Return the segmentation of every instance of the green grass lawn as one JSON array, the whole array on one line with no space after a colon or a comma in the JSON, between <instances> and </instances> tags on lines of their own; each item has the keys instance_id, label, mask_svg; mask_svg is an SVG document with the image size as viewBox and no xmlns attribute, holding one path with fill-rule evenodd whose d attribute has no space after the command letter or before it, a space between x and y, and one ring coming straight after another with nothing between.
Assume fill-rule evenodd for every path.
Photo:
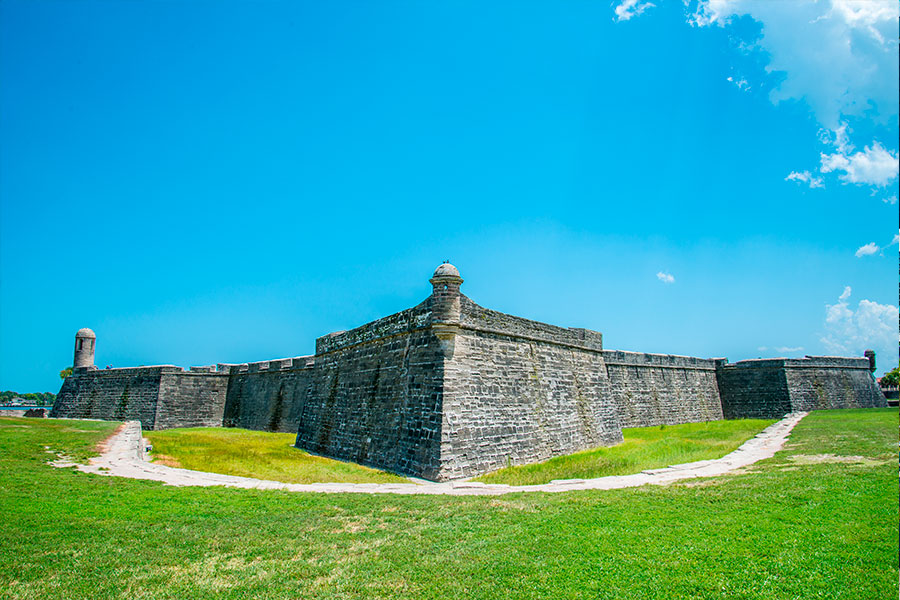
<instances>
[{"instance_id":1,"label":"green grass lawn","mask_svg":"<svg viewBox=\"0 0 900 600\"><path fill-rule=\"evenodd\" d=\"M659 598L897 598L898 575L897 409L813 412L797 426L786 450L742 473L666 486L556 494L521 493L498 497L442 497L297 493L219 488L174 488L154 482L97 476L48 467L45 446L80 458L115 427L108 423L0 418L0 598L172 598Z\"/></svg>"},{"instance_id":2,"label":"green grass lawn","mask_svg":"<svg viewBox=\"0 0 900 600\"><path fill-rule=\"evenodd\" d=\"M775 422L771 420L744 419L678 425L623 429L624 442L616 446L593 449L551 459L545 462L506 468L477 477L477 482L525 485L547 483L554 479L593 478L611 475L624 475L637 473L643 470L696 461L719 458L738 448L741 444Z\"/></svg>"},{"instance_id":3,"label":"green grass lawn","mask_svg":"<svg viewBox=\"0 0 900 600\"><path fill-rule=\"evenodd\" d=\"M154 459L167 465L196 470L294 483L336 482L359 483L409 483L407 478L347 462L312 455L293 446L296 435L288 433L276 433L227 428L185 428L143 433L152 442Z\"/></svg>"}]
</instances>

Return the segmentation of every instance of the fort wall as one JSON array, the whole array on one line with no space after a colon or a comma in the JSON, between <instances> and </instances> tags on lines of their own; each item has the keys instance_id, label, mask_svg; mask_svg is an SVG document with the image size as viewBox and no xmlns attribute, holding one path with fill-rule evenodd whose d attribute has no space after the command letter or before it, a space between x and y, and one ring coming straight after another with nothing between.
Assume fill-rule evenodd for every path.
<instances>
[{"instance_id":1,"label":"fort wall","mask_svg":"<svg viewBox=\"0 0 900 600\"><path fill-rule=\"evenodd\" d=\"M558 327L483 308L459 292L462 279L454 266L445 263L434 272L432 294L421 304L354 329L317 338L315 355L242 364L184 369L168 366L99 370L93 367L94 332L85 328L76 333L76 369L63 385L50 416L140 421L145 429L199 426L226 426L296 433L296 446L314 453L435 480L467 477L510 465L525 464L576 451L621 442L623 427L640 427L746 417L777 418L796 410L885 406L886 400L872 377L874 354L868 358L816 357L743 361L728 365L726 360L604 350L602 333L584 329Z\"/></svg>"},{"instance_id":2,"label":"fort wall","mask_svg":"<svg viewBox=\"0 0 900 600\"><path fill-rule=\"evenodd\" d=\"M299 420L305 403L313 396L314 370L314 357L298 357L238 365L219 365L220 370L228 371L227 397L221 425L255 430L296 433Z\"/></svg>"},{"instance_id":3,"label":"fort wall","mask_svg":"<svg viewBox=\"0 0 900 600\"><path fill-rule=\"evenodd\" d=\"M604 351L603 355L607 376L610 397L615 402L622 427L642 427L719 420L723 418L722 408L716 375L716 366L725 359L704 359L692 357L617 351Z\"/></svg>"},{"instance_id":4,"label":"fort wall","mask_svg":"<svg viewBox=\"0 0 900 600\"><path fill-rule=\"evenodd\" d=\"M724 418L779 418L788 412L822 409L883 407L887 404L871 373L869 360L865 358L823 357L808 357L797 359L780 358L747 360L721 366L717 375Z\"/></svg>"},{"instance_id":5,"label":"fort wall","mask_svg":"<svg viewBox=\"0 0 900 600\"><path fill-rule=\"evenodd\" d=\"M181 427L205 427L222 426L223 414L228 384L228 374L215 372L213 368L206 368L192 368L190 372L165 370L160 373L159 390L153 429L167 429Z\"/></svg>"},{"instance_id":6,"label":"fort wall","mask_svg":"<svg viewBox=\"0 0 900 600\"><path fill-rule=\"evenodd\" d=\"M156 416L160 385L163 372L181 370L176 367L165 366L99 370L92 368L77 368L72 375L65 379L50 414L50 418L71 418L125 420L139 420L145 429L155 429Z\"/></svg>"},{"instance_id":7,"label":"fort wall","mask_svg":"<svg viewBox=\"0 0 900 600\"><path fill-rule=\"evenodd\" d=\"M312 452L407 474L430 478L438 477L443 387L443 365L438 340L426 326L431 314L430 302L426 301L415 308L398 313L353 330L319 338L316 345L314 384L316 401L305 403L297 425L297 446Z\"/></svg>"},{"instance_id":8,"label":"fort wall","mask_svg":"<svg viewBox=\"0 0 900 600\"><path fill-rule=\"evenodd\" d=\"M520 337L521 327L500 334L502 325L494 322L490 330L464 329L453 340L452 354L444 362L444 401L440 480L465 477L511 465L525 464L584 449L619 443L622 437L617 410L606 394L608 386L601 352L593 349L539 340L532 335Z\"/></svg>"}]
</instances>

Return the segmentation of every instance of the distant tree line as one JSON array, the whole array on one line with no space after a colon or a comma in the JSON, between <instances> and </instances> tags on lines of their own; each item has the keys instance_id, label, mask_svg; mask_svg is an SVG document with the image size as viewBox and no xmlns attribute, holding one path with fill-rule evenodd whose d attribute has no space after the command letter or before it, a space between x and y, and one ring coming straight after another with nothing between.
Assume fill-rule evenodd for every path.
<instances>
[{"instance_id":1,"label":"distant tree line","mask_svg":"<svg viewBox=\"0 0 900 600\"><path fill-rule=\"evenodd\" d=\"M51 392L35 393L20 393L13 391L2 391L0 394L0 405L10 404L14 399L18 398L24 400L25 404L39 406L48 406L53 404L57 395Z\"/></svg>"},{"instance_id":2,"label":"distant tree line","mask_svg":"<svg viewBox=\"0 0 900 600\"><path fill-rule=\"evenodd\" d=\"M900 383L900 365L883 376L880 381L882 386L898 386Z\"/></svg>"}]
</instances>

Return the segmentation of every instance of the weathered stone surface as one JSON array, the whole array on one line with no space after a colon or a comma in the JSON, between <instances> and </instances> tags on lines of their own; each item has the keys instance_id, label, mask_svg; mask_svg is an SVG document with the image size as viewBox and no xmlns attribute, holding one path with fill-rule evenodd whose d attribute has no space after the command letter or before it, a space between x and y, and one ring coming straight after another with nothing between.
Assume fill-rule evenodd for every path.
<instances>
[{"instance_id":1,"label":"weathered stone surface","mask_svg":"<svg viewBox=\"0 0 900 600\"><path fill-rule=\"evenodd\" d=\"M58 394L50 418L89 418L119 420L138 420L146 430L154 428L161 375L163 367L141 367L137 368L115 369L104 370L76 369L74 374L66 378Z\"/></svg>"},{"instance_id":2,"label":"weathered stone surface","mask_svg":"<svg viewBox=\"0 0 900 600\"><path fill-rule=\"evenodd\" d=\"M313 452L404 473L430 478L437 478L439 470L443 368L439 341L426 326L431 314L430 302L426 301L418 306L351 331L318 339L314 381L315 401L305 403L297 425L297 446Z\"/></svg>"},{"instance_id":3,"label":"weathered stone surface","mask_svg":"<svg viewBox=\"0 0 900 600\"><path fill-rule=\"evenodd\" d=\"M65 380L50 414L50 418L91 418L115 420L138 420L147 430L199 426L221 426L228 376L218 373L185 373L181 368L170 366L157 366L119 369L76 369L73 375Z\"/></svg>"},{"instance_id":4,"label":"weathered stone surface","mask_svg":"<svg viewBox=\"0 0 900 600\"><path fill-rule=\"evenodd\" d=\"M717 420L723 419L722 409L716 377L717 359L703 359L691 357L604 350L603 355L609 382L609 394L617 406L622 427L639 427Z\"/></svg>"},{"instance_id":5,"label":"weathered stone surface","mask_svg":"<svg viewBox=\"0 0 900 600\"><path fill-rule=\"evenodd\" d=\"M469 329L455 337L452 356L445 358L444 366L443 428L441 440L441 468L438 480L463 477L504 467L538 461L588 448L619 443L622 437L616 406L607 394L608 384L601 352L527 338Z\"/></svg>"},{"instance_id":6,"label":"weathered stone surface","mask_svg":"<svg viewBox=\"0 0 900 600\"><path fill-rule=\"evenodd\" d=\"M296 433L297 425L305 403L313 394L313 367L303 359L312 357L301 357L293 359L284 359L277 361L269 361L265 370L257 367L252 371L233 368L228 376L227 399L224 409L223 424L227 427L238 427L248 429Z\"/></svg>"},{"instance_id":7,"label":"weathered stone surface","mask_svg":"<svg viewBox=\"0 0 900 600\"><path fill-rule=\"evenodd\" d=\"M762 359L742 361L722 366L719 371L718 379L724 417L729 418L777 418L791 412L824 409L886 407L885 398L871 374L869 358L823 357L809 356L801 359Z\"/></svg>"},{"instance_id":8,"label":"weathered stone surface","mask_svg":"<svg viewBox=\"0 0 900 600\"><path fill-rule=\"evenodd\" d=\"M163 371L161 375L157 407L154 425L154 429L166 429L180 427L201 427L222 426L223 414L228 384L228 374L210 372L202 373L171 371Z\"/></svg>"}]
</instances>

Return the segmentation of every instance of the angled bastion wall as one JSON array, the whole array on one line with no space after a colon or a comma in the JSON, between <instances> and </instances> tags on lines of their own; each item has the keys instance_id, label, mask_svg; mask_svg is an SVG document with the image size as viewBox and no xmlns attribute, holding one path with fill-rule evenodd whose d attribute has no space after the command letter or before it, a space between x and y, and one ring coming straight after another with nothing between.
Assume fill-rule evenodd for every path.
<instances>
[{"instance_id":1,"label":"angled bastion wall","mask_svg":"<svg viewBox=\"0 0 900 600\"><path fill-rule=\"evenodd\" d=\"M622 442L622 436L616 407L608 396L606 375L603 362L601 334L589 330L561 328L485 309L461 294L459 319L455 335L444 344L444 396L440 479L451 479L470 476L510 465L526 464L577 451Z\"/></svg>"},{"instance_id":2,"label":"angled bastion wall","mask_svg":"<svg viewBox=\"0 0 900 600\"><path fill-rule=\"evenodd\" d=\"M443 373L438 342L429 329L431 305L430 299L417 306L349 331L333 334L317 339L314 375L315 401L305 403L297 425L297 446L315 453L408 474L429 478L438 477Z\"/></svg>"}]
</instances>

